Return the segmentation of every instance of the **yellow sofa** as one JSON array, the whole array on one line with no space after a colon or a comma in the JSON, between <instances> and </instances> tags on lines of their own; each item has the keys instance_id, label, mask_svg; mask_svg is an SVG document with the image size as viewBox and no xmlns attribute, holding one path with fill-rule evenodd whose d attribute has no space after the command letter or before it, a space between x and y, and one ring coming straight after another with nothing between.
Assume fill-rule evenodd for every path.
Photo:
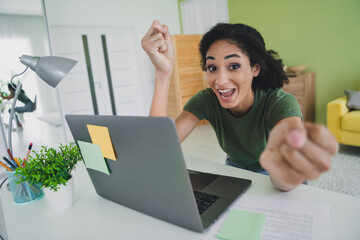
<instances>
[{"instance_id":1,"label":"yellow sofa","mask_svg":"<svg viewBox=\"0 0 360 240\"><path fill-rule=\"evenodd\" d=\"M346 105L347 101L347 97L345 96L340 98L339 98L332 101L327 104L327 126L328 128L336 138L339 143L349 145L356 146L360 146L360 110L354 110L350 111Z\"/></svg>"}]
</instances>

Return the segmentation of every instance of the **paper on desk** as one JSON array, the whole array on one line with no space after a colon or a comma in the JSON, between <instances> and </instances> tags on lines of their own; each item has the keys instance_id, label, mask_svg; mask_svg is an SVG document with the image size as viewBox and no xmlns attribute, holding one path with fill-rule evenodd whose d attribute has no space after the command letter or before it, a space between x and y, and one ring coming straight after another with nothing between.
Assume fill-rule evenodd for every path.
<instances>
[{"instance_id":1,"label":"paper on desk","mask_svg":"<svg viewBox=\"0 0 360 240\"><path fill-rule=\"evenodd\" d=\"M110 136L109 131L107 127L101 126L91 125L87 124L87 127L93 144L96 144L100 146L104 157L116 161L116 157L114 151L112 142Z\"/></svg>"},{"instance_id":2,"label":"paper on desk","mask_svg":"<svg viewBox=\"0 0 360 240\"><path fill-rule=\"evenodd\" d=\"M329 205L316 203L302 202L290 200L286 200L275 198L262 197L245 194L235 203L231 209L235 209L263 213L267 215L265 222L264 228L262 233L261 240L285 239L300 240L308 240L331 239L330 216L330 212ZM224 222L228 214L227 212L210 228L207 234L207 239L217 239L216 237Z\"/></svg>"},{"instance_id":3,"label":"paper on desk","mask_svg":"<svg viewBox=\"0 0 360 240\"><path fill-rule=\"evenodd\" d=\"M88 168L90 168L107 174L110 175L108 168L102 153L99 145L81 141L78 141L78 142L85 165Z\"/></svg>"},{"instance_id":4,"label":"paper on desk","mask_svg":"<svg viewBox=\"0 0 360 240\"><path fill-rule=\"evenodd\" d=\"M217 233L217 238L225 240L259 240L261 236L265 221L266 217L266 214L246 211L234 209L231 209L224 222L218 234Z\"/></svg>"}]
</instances>

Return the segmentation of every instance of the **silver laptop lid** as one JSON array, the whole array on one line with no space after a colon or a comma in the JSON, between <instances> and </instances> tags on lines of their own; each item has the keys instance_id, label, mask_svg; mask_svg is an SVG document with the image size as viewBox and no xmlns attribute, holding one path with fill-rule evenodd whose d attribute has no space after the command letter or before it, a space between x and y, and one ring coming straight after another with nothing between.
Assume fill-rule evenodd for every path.
<instances>
[{"instance_id":1,"label":"silver laptop lid","mask_svg":"<svg viewBox=\"0 0 360 240\"><path fill-rule=\"evenodd\" d=\"M76 141L92 142L87 128L87 124L103 126L108 128L117 160L105 159L111 175L90 169L87 170L97 193L101 196L115 202L163 220L202 233L203 228L194 197L191 185L173 120L167 117L141 117L85 115L67 115L65 116L73 136Z\"/></svg>"}]
</instances>

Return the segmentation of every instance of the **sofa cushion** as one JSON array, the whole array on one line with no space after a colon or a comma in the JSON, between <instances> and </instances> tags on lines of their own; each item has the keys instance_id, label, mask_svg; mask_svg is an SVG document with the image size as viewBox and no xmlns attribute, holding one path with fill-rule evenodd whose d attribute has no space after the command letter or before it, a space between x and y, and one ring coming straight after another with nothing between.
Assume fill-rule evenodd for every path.
<instances>
[{"instance_id":1,"label":"sofa cushion","mask_svg":"<svg viewBox=\"0 0 360 240\"><path fill-rule=\"evenodd\" d=\"M343 130L355 132L360 132L360 111L350 111L350 112L346 114L343 116L341 126Z\"/></svg>"},{"instance_id":2,"label":"sofa cushion","mask_svg":"<svg viewBox=\"0 0 360 240\"><path fill-rule=\"evenodd\" d=\"M347 107L351 110L360 110L360 91L355 91L345 90L345 93L347 97Z\"/></svg>"}]
</instances>

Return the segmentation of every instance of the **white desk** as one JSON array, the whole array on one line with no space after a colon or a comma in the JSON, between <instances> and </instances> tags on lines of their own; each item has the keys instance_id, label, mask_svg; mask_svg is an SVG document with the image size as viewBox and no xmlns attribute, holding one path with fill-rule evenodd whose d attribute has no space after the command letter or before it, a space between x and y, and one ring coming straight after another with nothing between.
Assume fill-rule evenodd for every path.
<instances>
[{"instance_id":1,"label":"white desk","mask_svg":"<svg viewBox=\"0 0 360 240\"><path fill-rule=\"evenodd\" d=\"M110 201L98 196L95 191L82 162L74 173L75 187L75 205L69 209L59 212L50 209L43 200L23 206L14 204L11 194L5 187L1 189L0 193L9 240L15 240L33 239L42 240L59 239L63 240L72 239L189 239L204 239L205 235L194 232L143 214ZM331 217L331 235L333 240L360 240L360 199L303 185L290 192L283 192L276 190L270 182L269 177L220 164L199 159L193 157L187 161L188 168L250 179L254 182L246 194L301 201L329 204Z\"/></svg>"}]
</instances>

